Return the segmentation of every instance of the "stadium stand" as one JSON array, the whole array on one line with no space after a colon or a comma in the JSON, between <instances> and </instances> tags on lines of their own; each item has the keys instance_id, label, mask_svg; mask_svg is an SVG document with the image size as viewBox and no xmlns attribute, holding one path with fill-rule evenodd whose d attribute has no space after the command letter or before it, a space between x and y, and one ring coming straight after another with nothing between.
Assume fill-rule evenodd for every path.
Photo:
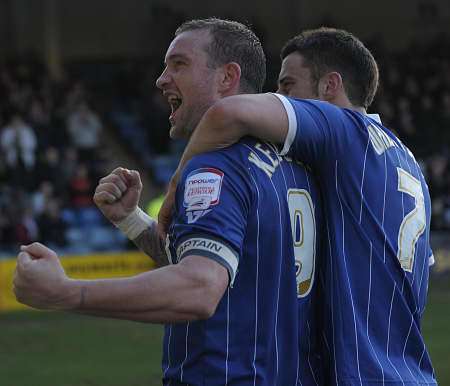
<instances>
[{"instance_id":1,"label":"stadium stand","mask_svg":"<svg viewBox=\"0 0 450 386\"><path fill-rule=\"evenodd\" d=\"M148 60L143 62L87 65L81 73L85 75L74 79L68 78L58 82L52 81L43 65L38 60L27 58L0 67L0 256L15 255L18 245L36 240L47 243L61 253L83 253L130 248L130 244L102 216L92 203L92 194L99 177L109 172L107 154L101 150L102 138L110 135L122 147L135 157L142 171L150 176L155 186L164 186L176 167L184 142L171 142L168 137L168 106L153 83L161 68L160 60ZM418 157L428 180L433 201L432 229L437 230L450 230L450 40L442 36L424 45L414 42L404 51L391 53L377 40L369 41L368 45L374 52L381 69L381 87L371 112L379 112L386 125L396 130L400 137ZM278 69L277 54L268 52L271 63L266 90L275 90ZM108 66L109 80L94 81L102 66Z\"/></svg>"},{"instance_id":2,"label":"stadium stand","mask_svg":"<svg viewBox=\"0 0 450 386\"><path fill-rule=\"evenodd\" d=\"M6 256L15 255L19 245L35 241L41 241L56 249L60 253L76 254L108 250L122 250L128 245L127 240L105 220L91 200L98 178L105 174L106 160L101 158L104 153L100 151L103 126L101 118L89 106L90 93L81 82L68 80L57 83L51 81L42 65L34 60L27 59L0 67L0 144L1 148L0 163L0 255Z\"/></svg>"}]
</instances>

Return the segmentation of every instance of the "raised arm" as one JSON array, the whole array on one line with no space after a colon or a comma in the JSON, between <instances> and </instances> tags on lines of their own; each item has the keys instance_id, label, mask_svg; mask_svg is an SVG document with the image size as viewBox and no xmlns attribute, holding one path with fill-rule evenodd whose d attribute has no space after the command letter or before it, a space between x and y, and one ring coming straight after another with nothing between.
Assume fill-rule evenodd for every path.
<instances>
[{"instance_id":1,"label":"raised arm","mask_svg":"<svg viewBox=\"0 0 450 386\"><path fill-rule=\"evenodd\" d=\"M252 136L278 145L284 142L288 132L288 117L281 101L273 94L246 94L227 97L218 101L211 107L207 111L194 131L181 159L178 170L182 170L186 162L196 155L230 146L244 136Z\"/></svg>"},{"instance_id":2,"label":"raised arm","mask_svg":"<svg viewBox=\"0 0 450 386\"><path fill-rule=\"evenodd\" d=\"M129 239L133 241L138 248L152 258L159 267L161 267L169 264L165 249L165 240L159 237L157 230L157 222L139 208L138 205L142 189L142 183L138 172L119 167L100 180L94 195L94 201L104 216L122 231Z\"/></svg>"}]
</instances>

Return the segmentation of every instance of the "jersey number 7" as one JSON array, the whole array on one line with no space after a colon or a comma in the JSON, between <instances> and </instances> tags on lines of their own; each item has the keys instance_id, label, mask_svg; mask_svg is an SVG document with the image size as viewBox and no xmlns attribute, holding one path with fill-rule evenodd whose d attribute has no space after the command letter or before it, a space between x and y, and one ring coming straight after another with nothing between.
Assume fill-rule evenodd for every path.
<instances>
[{"instance_id":1,"label":"jersey number 7","mask_svg":"<svg viewBox=\"0 0 450 386\"><path fill-rule=\"evenodd\" d=\"M398 237L398 246L397 257L402 267L405 271L412 272L414 264L415 248L418 240L425 230L426 222L426 217L424 201L424 197L420 181L404 170L400 168L397 168L398 178L398 190L411 196L415 199L415 208L405 216L400 226Z\"/></svg>"}]
</instances>

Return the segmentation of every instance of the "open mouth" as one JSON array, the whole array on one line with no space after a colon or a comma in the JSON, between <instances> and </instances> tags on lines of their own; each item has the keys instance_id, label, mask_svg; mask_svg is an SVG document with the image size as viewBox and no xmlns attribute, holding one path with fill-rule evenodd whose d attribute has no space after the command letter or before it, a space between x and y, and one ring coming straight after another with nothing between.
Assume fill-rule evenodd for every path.
<instances>
[{"instance_id":1,"label":"open mouth","mask_svg":"<svg viewBox=\"0 0 450 386\"><path fill-rule=\"evenodd\" d=\"M172 118L177 110L178 110L182 103L182 99L178 97L173 95L168 98L168 102L171 107L171 114L170 118Z\"/></svg>"}]
</instances>

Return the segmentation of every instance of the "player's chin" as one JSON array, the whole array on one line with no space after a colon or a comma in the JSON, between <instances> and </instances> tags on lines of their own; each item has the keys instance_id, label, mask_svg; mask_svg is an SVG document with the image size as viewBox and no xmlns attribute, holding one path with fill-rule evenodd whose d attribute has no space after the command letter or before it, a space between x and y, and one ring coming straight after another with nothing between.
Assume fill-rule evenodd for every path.
<instances>
[{"instance_id":1,"label":"player's chin","mask_svg":"<svg viewBox=\"0 0 450 386\"><path fill-rule=\"evenodd\" d=\"M177 139L181 138L180 134L181 134L179 129L176 124L172 124L172 126L170 128L169 135L171 139Z\"/></svg>"},{"instance_id":2,"label":"player's chin","mask_svg":"<svg viewBox=\"0 0 450 386\"><path fill-rule=\"evenodd\" d=\"M174 124L173 124L170 129L169 134L170 138L173 139L189 139L190 133L190 131L185 129L185 127Z\"/></svg>"}]
</instances>

